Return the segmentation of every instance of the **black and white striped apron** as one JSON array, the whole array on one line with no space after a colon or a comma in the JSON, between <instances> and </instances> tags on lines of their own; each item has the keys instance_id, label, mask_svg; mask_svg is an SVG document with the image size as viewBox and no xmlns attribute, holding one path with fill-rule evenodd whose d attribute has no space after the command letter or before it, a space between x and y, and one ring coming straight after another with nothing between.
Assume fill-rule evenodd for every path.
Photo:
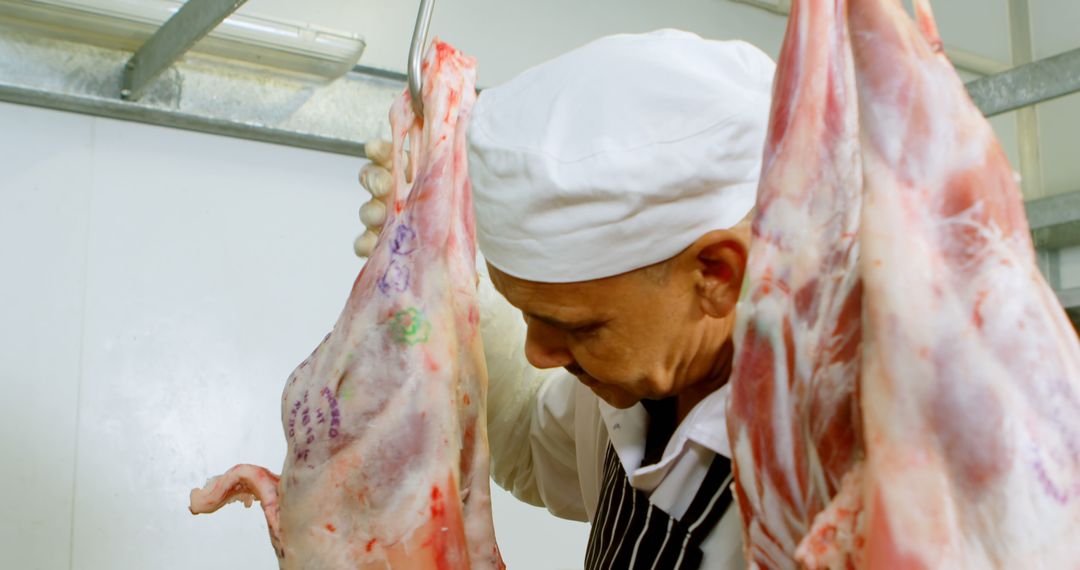
<instances>
[{"instance_id":1,"label":"black and white striped apron","mask_svg":"<svg viewBox=\"0 0 1080 570\"><path fill-rule=\"evenodd\" d=\"M603 480L597 511L591 528L585 563L585 570L631 569L692 570L700 567L702 559L701 544L714 528L733 501L732 494L728 488L732 480L730 460L720 455L716 456L684 516L678 521L650 503L646 493L632 487L613 447L609 444L605 457Z\"/></svg>"}]
</instances>

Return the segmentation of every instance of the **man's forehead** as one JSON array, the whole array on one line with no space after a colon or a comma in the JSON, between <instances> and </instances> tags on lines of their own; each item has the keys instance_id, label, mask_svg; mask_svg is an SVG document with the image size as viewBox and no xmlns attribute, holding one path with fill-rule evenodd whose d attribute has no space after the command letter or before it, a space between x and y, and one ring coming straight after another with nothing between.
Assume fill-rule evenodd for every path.
<instances>
[{"instance_id":1,"label":"man's forehead","mask_svg":"<svg viewBox=\"0 0 1080 570\"><path fill-rule=\"evenodd\" d=\"M587 282L567 283L546 283L524 280L505 274L489 264L489 271L495 288L513 305L529 316L558 326L577 325L584 321L594 320L600 308L598 301L604 297L603 292L618 286L614 283Z\"/></svg>"}]
</instances>

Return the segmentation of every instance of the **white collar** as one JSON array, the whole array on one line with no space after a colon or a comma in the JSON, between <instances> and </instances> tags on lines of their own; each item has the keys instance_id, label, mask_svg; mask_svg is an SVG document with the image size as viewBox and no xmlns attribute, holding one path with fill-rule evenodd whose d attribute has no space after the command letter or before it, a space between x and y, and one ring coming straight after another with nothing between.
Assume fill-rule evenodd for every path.
<instances>
[{"instance_id":1,"label":"white collar","mask_svg":"<svg viewBox=\"0 0 1080 570\"><path fill-rule=\"evenodd\" d=\"M637 489L650 490L656 487L686 449L688 442L692 441L720 455L731 457L726 424L727 403L730 396L730 385L726 384L696 405L679 425L669 441L659 462L641 468L648 423L648 414L640 403L626 409L618 409L598 398L599 410L607 428L610 440L631 483Z\"/></svg>"}]
</instances>

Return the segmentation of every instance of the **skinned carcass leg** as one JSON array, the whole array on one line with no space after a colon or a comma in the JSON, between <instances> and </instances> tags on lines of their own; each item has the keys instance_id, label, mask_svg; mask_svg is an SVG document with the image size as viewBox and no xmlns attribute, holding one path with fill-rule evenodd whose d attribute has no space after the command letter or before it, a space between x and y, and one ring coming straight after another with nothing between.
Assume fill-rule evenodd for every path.
<instances>
[{"instance_id":1,"label":"skinned carcass leg","mask_svg":"<svg viewBox=\"0 0 1080 570\"><path fill-rule=\"evenodd\" d=\"M856 105L844 1L795 1L778 66L770 124L758 196L744 292L737 309L736 358L732 378L732 398L728 418L735 470L736 497L743 517L747 563L756 568L797 568L793 553L815 517L824 508L859 457L854 403L859 367L861 289L857 269L858 248L857 233L862 177L859 167Z\"/></svg>"}]
</instances>

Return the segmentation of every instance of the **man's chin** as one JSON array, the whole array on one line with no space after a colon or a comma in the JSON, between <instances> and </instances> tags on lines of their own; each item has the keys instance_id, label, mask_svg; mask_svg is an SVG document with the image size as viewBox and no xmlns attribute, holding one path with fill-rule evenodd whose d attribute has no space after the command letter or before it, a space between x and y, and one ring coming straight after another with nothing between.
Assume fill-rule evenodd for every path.
<instances>
[{"instance_id":1,"label":"man's chin","mask_svg":"<svg viewBox=\"0 0 1080 570\"><path fill-rule=\"evenodd\" d=\"M595 384L588 387L601 399L613 407L619 409L627 409L632 407L641 400L620 390L614 390L604 386Z\"/></svg>"},{"instance_id":2,"label":"man's chin","mask_svg":"<svg viewBox=\"0 0 1080 570\"><path fill-rule=\"evenodd\" d=\"M583 373L575 373L571 371L579 381L591 390L598 397L613 407L620 409L626 409L631 407L638 403L640 399L619 388L600 382L588 375Z\"/></svg>"}]
</instances>

